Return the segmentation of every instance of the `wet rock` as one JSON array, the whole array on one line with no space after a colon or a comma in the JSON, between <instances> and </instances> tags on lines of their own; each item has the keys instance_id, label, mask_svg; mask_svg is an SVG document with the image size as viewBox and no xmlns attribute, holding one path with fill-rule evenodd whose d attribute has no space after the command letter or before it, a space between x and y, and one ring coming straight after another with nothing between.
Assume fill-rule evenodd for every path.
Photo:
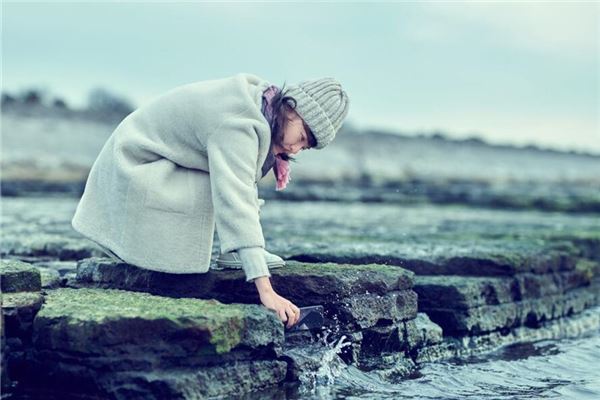
<instances>
[{"instance_id":1,"label":"wet rock","mask_svg":"<svg viewBox=\"0 0 600 400\"><path fill-rule=\"evenodd\" d=\"M10 390L11 383L8 373L8 365L7 358L8 350L6 342L3 313L0 312L0 390L6 393Z\"/></svg>"},{"instance_id":2,"label":"wet rock","mask_svg":"<svg viewBox=\"0 0 600 400\"><path fill-rule=\"evenodd\" d=\"M596 330L600 327L600 311L597 306L567 318L561 318L542 322L536 327L521 326L505 331L495 331L472 336L454 337L445 336L441 343L415 349L411 354L417 363L432 362L459 357L466 357L476 355L508 345L519 343L532 342L580 336Z\"/></svg>"},{"instance_id":3,"label":"wet rock","mask_svg":"<svg viewBox=\"0 0 600 400\"><path fill-rule=\"evenodd\" d=\"M599 303L600 297L598 289L581 288L572 290L564 294L547 296L536 299L528 299L516 302L496 305L487 305L465 309L437 308L426 308L422 309L432 320L443 328L445 334L457 336L470 335L475 335L497 330L506 331L521 326L535 327L544 321L569 316L582 311Z\"/></svg>"},{"instance_id":4,"label":"wet rock","mask_svg":"<svg viewBox=\"0 0 600 400\"><path fill-rule=\"evenodd\" d=\"M41 308L43 301L42 295L38 292L19 292L15 293L5 293L1 294L2 300L1 312L3 321L3 340L2 358L4 365L3 373L6 379L2 381L2 387L6 388L10 385L15 384L26 370L28 363L26 357L27 351L31 348L32 338L32 328L34 317Z\"/></svg>"},{"instance_id":5,"label":"wet rock","mask_svg":"<svg viewBox=\"0 0 600 400\"><path fill-rule=\"evenodd\" d=\"M361 360L359 368L362 370L377 374L382 379L389 382L399 383L415 370L416 366L413 360L402 353L392 353L390 354L382 354L376 357L365 358Z\"/></svg>"},{"instance_id":6,"label":"wet rock","mask_svg":"<svg viewBox=\"0 0 600 400\"><path fill-rule=\"evenodd\" d=\"M590 262L586 263L581 261L576 262L576 270L545 274L532 274L528 273L515 275L514 277L496 278L445 276L416 276L414 289L419 295L419 304L422 310L433 308L457 308L464 309L486 305L495 305L518 301L525 299L532 299L562 293L572 289L590 284L591 280L596 273L595 271L600 263Z\"/></svg>"},{"instance_id":7,"label":"wet rock","mask_svg":"<svg viewBox=\"0 0 600 400\"><path fill-rule=\"evenodd\" d=\"M59 272L55 270L50 268L38 267L36 267L40 273L41 279L41 284L42 288L47 289L56 288L62 286L65 280L60 276Z\"/></svg>"},{"instance_id":8,"label":"wet rock","mask_svg":"<svg viewBox=\"0 0 600 400\"><path fill-rule=\"evenodd\" d=\"M160 400L164 399L215 398L230 398L230 396L238 396L274 386L286 378L287 363L280 361L258 360L241 362L219 366L204 367L200 369L161 371L160 375L154 372L128 372L104 376L99 380L98 385L101 393L109 393L116 398L137 399L141 400L150 399Z\"/></svg>"},{"instance_id":9,"label":"wet rock","mask_svg":"<svg viewBox=\"0 0 600 400\"><path fill-rule=\"evenodd\" d=\"M25 291L37 291L41 290L41 279L39 271L33 265L17 260L0 260L0 271L1 293L9 293Z\"/></svg>"},{"instance_id":10,"label":"wet rock","mask_svg":"<svg viewBox=\"0 0 600 400\"><path fill-rule=\"evenodd\" d=\"M4 240L0 245L0 254L3 256L35 257L39 259L41 257L46 257L50 259L69 260L76 260L88 257L101 255L100 251L89 243L79 238L70 238L63 235L34 233L36 234L18 235L14 235Z\"/></svg>"},{"instance_id":11,"label":"wet rock","mask_svg":"<svg viewBox=\"0 0 600 400\"><path fill-rule=\"evenodd\" d=\"M345 334L351 343L337 354L340 360L376 370L389 371L388 378L408 373L410 369L391 371L405 359L420 362L470 354L514 341L579 332L565 326L598 301L600 248L600 232L597 220L558 213L520 212L517 218L510 212L459 207L405 206L352 204L268 202L261 214L268 250L287 259L288 267L273 271L272 284L278 292L301 306L324 304L327 329L337 338ZM165 376L172 376L186 346L179 345L173 359L166 358L166 345L158 345L158 355L152 356L149 345L140 354L114 346L127 356L118 367L124 376L91 374L88 381L84 379L89 368L79 353L59 348L41 348L36 354L39 365L50 371L59 370L58 378L68 383L69 372L98 392L115 391L133 397L150 397L149 384L165 398L177 397L175 388L199 376L189 371L194 362L200 367L193 371L207 371L201 379L212 381L225 380L238 374L266 374L265 383L279 380L279 358L276 344L263 345L260 336L224 352L199 355L177 371L187 378L181 381L161 381L148 370L148 365L159 364ZM60 272L69 287L81 290L120 290L192 300L215 298L224 303L260 303L254 285L245 282L243 271L212 271L206 274L177 275L153 272L103 258L86 258L79 262L77 274L64 270ZM76 202L59 213L53 202L50 207L21 198L18 203L9 201L9 224L3 219L3 227L9 230L10 245L0 247L4 254L43 266L95 255L95 246L69 230L68 224ZM286 335L300 351L314 338L315 331L300 335ZM93 354L88 358L109 371L113 357ZM9 344L13 348L27 349L18 337L10 337ZM413 278L421 313L426 312L431 320L416 312ZM216 393L206 386L190 393ZM126 329L102 322L120 334ZM144 318L135 325L146 329ZM297 376L301 376L302 363L298 362ZM291 224L281 224L283 218L291 218ZM215 240L213 254L218 253L218 244ZM377 358L389 360L378 365ZM35 214L28 217L32 204Z\"/></svg>"},{"instance_id":12,"label":"wet rock","mask_svg":"<svg viewBox=\"0 0 600 400\"><path fill-rule=\"evenodd\" d=\"M506 331L521 326L535 327L544 321L572 315L598 303L597 289L600 285L595 282L600 270L600 264L595 260L577 258L573 270L539 274L523 273L508 277L485 278L475 277L440 276L417 276L414 289L419 295L419 310L428 314L432 320L443 327L445 333L456 336L467 335L478 335L497 330Z\"/></svg>"},{"instance_id":13,"label":"wet rock","mask_svg":"<svg viewBox=\"0 0 600 400\"><path fill-rule=\"evenodd\" d=\"M186 279L181 279L181 274L171 274L152 271L124 263L117 263L109 258L94 257L79 261L77 269L77 276L81 284L93 284L133 290L151 291L156 294L187 296L194 293L196 297L211 297L226 302L255 300L255 286L245 282L243 270L211 270L207 273L195 274L185 274ZM336 264L332 263L316 264L288 261L286 267L272 270L272 283L275 288L291 297L309 299L314 304L337 300L359 294L384 294L391 291L411 289L413 282L413 273L399 268L373 264L369 265ZM252 299L247 298L251 294Z\"/></svg>"},{"instance_id":14,"label":"wet rock","mask_svg":"<svg viewBox=\"0 0 600 400\"><path fill-rule=\"evenodd\" d=\"M571 270L575 268L577 249L573 247L557 249L551 244L547 246L498 240L488 240L477 243L460 243L448 244L435 239L428 243L412 242L408 245L364 243L360 244L342 243L332 252L331 248L323 249L316 248L298 251L291 250L279 252L285 257L306 262L327 262L363 264L370 263L397 265L421 275L499 276L510 276L524 272L544 273L552 271Z\"/></svg>"},{"instance_id":15,"label":"wet rock","mask_svg":"<svg viewBox=\"0 0 600 400\"><path fill-rule=\"evenodd\" d=\"M2 290L0 294L2 369L2 388L8 388L13 382L16 376L25 364L25 352L32 342L32 328L34 317L41 308L43 301L41 291L41 281L40 272L30 264L15 260L0 260L0 279L2 283Z\"/></svg>"},{"instance_id":16,"label":"wet rock","mask_svg":"<svg viewBox=\"0 0 600 400\"><path fill-rule=\"evenodd\" d=\"M276 360L277 352L283 341L283 327L274 313L256 305L224 305L214 300L176 299L114 289L72 288L62 288L47 291L44 305L35 318L33 329L33 348L29 360L30 370L19 377L25 383L35 378L35 384L50 388L110 396L130 394L131 398L161 398L166 394L173 397L182 397L191 392L198 396L221 395L239 392L240 388L250 390L277 383L285 378L286 364Z\"/></svg>"},{"instance_id":17,"label":"wet rock","mask_svg":"<svg viewBox=\"0 0 600 400\"><path fill-rule=\"evenodd\" d=\"M314 379L323 365L325 357L341 362L336 353L331 347L327 347L322 343L314 343L304 344L302 347L298 346L291 346L285 349L282 359L285 359L288 363L287 380L294 381L305 381Z\"/></svg>"},{"instance_id":18,"label":"wet rock","mask_svg":"<svg viewBox=\"0 0 600 400\"><path fill-rule=\"evenodd\" d=\"M343 325L349 330L371 326L382 323L414 318L417 307L415 293L411 291L413 274L400 268L373 264L368 265L314 264L289 261L285 268L272 270L272 284L276 291L299 306L323 305L329 325ZM81 261L78 266L77 279L79 285L142 291L155 294L182 297L213 298L225 303L239 302L248 303L260 303L255 286L245 282L243 271L239 270L219 271L212 270L204 274L187 274L186 279L182 279L179 275L150 271L131 265L116 262L107 258L89 258Z\"/></svg>"},{"instance_id":19,"label":"wet rock","mask_svg":"<svg viewBox=\"0 0 600 400\"><path fill-rule=\"evenodd\" d=\"M418 313L415 319L405 322L405 339L410 350L441 343L443 339L443 332L442 328L430 320L426 313Z\"/></svg>"},{"instance_id":20,"label":"wet rock","mask_svg":"<svg viewBox=\"0 0 600 400\"><path fill-rule=\"evenodd\" d=\"M338 321L344 324L355 324L356 329L368 328L377 325L385 325L400 321L415 318L417 311L417 296L415 292L406 290L404 291L390 292L383 295L367 294L352 296L336 308Z\"/></svg>"},{"instance_id":21,"label":"wet rock","mask_svg":"<svg viewBox=\"0 0 600 400\"><path fill-rule=\"evenodd\" d=\"M314 342L317 334L323 329L319 328L314 330L285 330L285 340L286 344L291 346L298 345L305 345L308 343Z\"/></svg>"},{"instance_id":22,"label":"wet rock","mask_svg":"<svg viewBox=\"0 0 600 400\"><path fill-rule=\"evenodd\" d=\"M416 348L411 351L411 356L417 365L429 362L434 362L442 360L447 360L457 356L465 346L459 341L452 337L445 337L443 342L423 347Z\"/></svg>"},{"instance_id":23,"label":"wet rock","mask_svg":"<svg viewBox=\"0 0 600 400\"><path fill-rule=\"evenodd\" d=\"M360 359L378 356L382 354L402 352L408 354L412 350L441 343L443 339L441 327L434 323L423 313L418 313L415 318L396 324L385 326L379 326L366 329L362 331L363 335L360 351Z\"/></svg>"},{"instance_id":24,"label":"wet rock","mask_svg":"<svg viewBox=\"0 0 600 400\"><path fill-rule=\"evenodd\" d=\"M377 327L372 327L363 331L363 338L361 342L360 354L359 359L362 359L388 353L402 352L407 349L407 344L405 336L405 330L403 324L392 325Z\"/></svg>"},{"instance_id":25,"label":"wet rock","mask_svg":"<svg viewBox=\"0 0 600 400\"><path fill-rule=\"evenodd\" d=\"M7 337L17 337L25 341L30 341L31 337L31 330L34 317L40 309L44 300L41 292L15 292L13 293L2 293L2 313L4 317L5 333Z\"/></svg>"},{"instance_id":26,"label":"wet rock","mask_svg":"<svg viewBox=\"0 0 600 400\"><path fill-rule=\"evenodd\" d=\"M359 265L326 263L306 263L290 261L284 268L271 271L273 276L273 286L295 299L308 298L318 303L360 295L382 295L392 291L400 291L412 288L414 275L412 272L384 265L370 264Z\"/></svg>"},{"instance_id":27,"label":"wet rock","mask_svg":"<svg viewBox=\"0 0 600 400\"><path fill-rule=\"evenodd\" d=\"M254 347L282 343L283 331L275 313L258 306L238 304L234 305L224 305L215 300L179 299L163 297L142 293L111 289L83 289L62 288L47 291L44 306L35 319L34 332L36 348L87 352L106 355L129 352L128 346L133 346L132 351L139 352L147 346L156 346L152 352L154 357L169 357L189 349L206 355L230 352L233 348L243 345ZM178 339L167 348L161 349L162 345L169 344L169 339ZM110 348L121 345L126 346L120 349ZM186 359L192 363L194 355ZM111 335L101 335L102 331Z\"/></svg>"}]
</instances>

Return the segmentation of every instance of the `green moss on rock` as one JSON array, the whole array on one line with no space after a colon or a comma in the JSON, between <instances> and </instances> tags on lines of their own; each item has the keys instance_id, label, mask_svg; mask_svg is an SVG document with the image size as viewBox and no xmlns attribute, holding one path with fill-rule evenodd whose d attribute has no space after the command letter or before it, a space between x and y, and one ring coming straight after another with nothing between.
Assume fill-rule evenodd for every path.
<instances>
[{"instance_id":1,"label":"green moss on rock","mask_svg":"<svg viewBox=\"0 0 600 400\"><path fill-rule=\"evenodd\" d=\"M5 260L0 260L0 277L1 289L2 293L28 291L41 291L41 279L40 272L31 264L17 260L3 259Z\"/></svg>"},{"instance_id":2,"label":"green moss on rock","mask_svg":"<svg viewBox=\"0 0 600 400\"><path fill-rule=\"evenodd\" d=\"M19 308L28 307L32 305L32 304L41 303L43 299L41 293L37 292L18 292L14 293L4 293L0 294L2 307L3 309L14 308Z\"/></svg>"},{"instance_id":3,"label":"green moss on rock","mask_svg":"<svg viewBox=\"0 0 600 400\"><path fill-rule=\"evenodd\" d=\"M78 351L89 351L90 347L113 346L137 344L150 347L156 346L160 347L171 344L176 346L179 339L192 340L195 350L211 353L225 353L242 343L245 337L253 337L247 332L253 329L260 330L266 327L268 332L263 341L278 341L278 336L273 322L277 316L255 305L226 305L214 300L202 300L190 298L173 298L157 296L146 293L112 289L82 289L62 288L54 290L49 290L43 307L38 314L35 322L39 344L43 347L59 348L66 347ZM247 326L247 321L257 321L256 326ZM262 342L254 337L254 344L267 344Z\"/></svg>"}]
</instances>

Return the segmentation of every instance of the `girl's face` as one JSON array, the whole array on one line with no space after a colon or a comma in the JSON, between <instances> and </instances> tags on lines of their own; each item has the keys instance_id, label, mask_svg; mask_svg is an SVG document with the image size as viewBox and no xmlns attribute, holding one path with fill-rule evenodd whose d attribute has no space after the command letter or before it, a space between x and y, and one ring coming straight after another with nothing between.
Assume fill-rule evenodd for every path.
<instances>
[{"instance_id":1,"label":"girl's face","mask_svg":"<svg viewBox=\"0 0 600 400\"><path fill-rule=\"evenodd\" d=\"M273 154L277 155L281 153L286 153L289 155L297 154L301 150L310 148L310 144L309 140L310 130L299 115L293 110L286 110L287 119L284 123L282 138L279 144L275 143L273 146Z\"/></svg>"}]
</instances>

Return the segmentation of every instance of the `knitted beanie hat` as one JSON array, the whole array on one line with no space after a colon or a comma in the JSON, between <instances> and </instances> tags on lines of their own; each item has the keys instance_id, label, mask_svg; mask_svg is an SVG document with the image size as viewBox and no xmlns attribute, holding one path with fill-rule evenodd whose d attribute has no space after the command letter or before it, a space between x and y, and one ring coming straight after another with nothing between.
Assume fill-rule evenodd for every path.
<instances>
[{"instance_id":1,"label":"knitted beanie hat","mask_svg":"<svg viewBox=\"0 0 600 400\"><path fill-rule=\"evenodd\" d=\"M302 81L297 85L290 85L284 95L293 97L296 101L296 108L295 110L309 127L317 140L317 145L313 148L321 149L330 143L334 138L348 112L349 106L349 99L347 93L342 89L341 84L331 77L326 77L318 79Z\"/></svg>"}]
</instances>

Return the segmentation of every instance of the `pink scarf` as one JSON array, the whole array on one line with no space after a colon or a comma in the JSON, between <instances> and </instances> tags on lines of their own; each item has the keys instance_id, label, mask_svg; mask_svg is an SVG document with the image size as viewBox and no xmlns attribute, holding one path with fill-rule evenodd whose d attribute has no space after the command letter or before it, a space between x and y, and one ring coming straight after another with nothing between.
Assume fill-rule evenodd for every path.
<instances>
[{"instance_id":1,"label":"pink scarf","mask_svg":"<svg viewBox=\"0 0 600 400\"><path fill-rule=\"evenodd\" d=\"M290 168L289 161L283 160L276 156L275 157L275 163L274 170L276 178L276 191L282 190L286 188L288 182L291 180L290 175ZM271 101L273 97L278 93L279 89L275 86L271 84L263 93L264 98L265 96L266 102L266 106L265 111L267 119L272 127L271 123L273 118L272 111L273 113Z\"/></svg>"}]
</instances>

